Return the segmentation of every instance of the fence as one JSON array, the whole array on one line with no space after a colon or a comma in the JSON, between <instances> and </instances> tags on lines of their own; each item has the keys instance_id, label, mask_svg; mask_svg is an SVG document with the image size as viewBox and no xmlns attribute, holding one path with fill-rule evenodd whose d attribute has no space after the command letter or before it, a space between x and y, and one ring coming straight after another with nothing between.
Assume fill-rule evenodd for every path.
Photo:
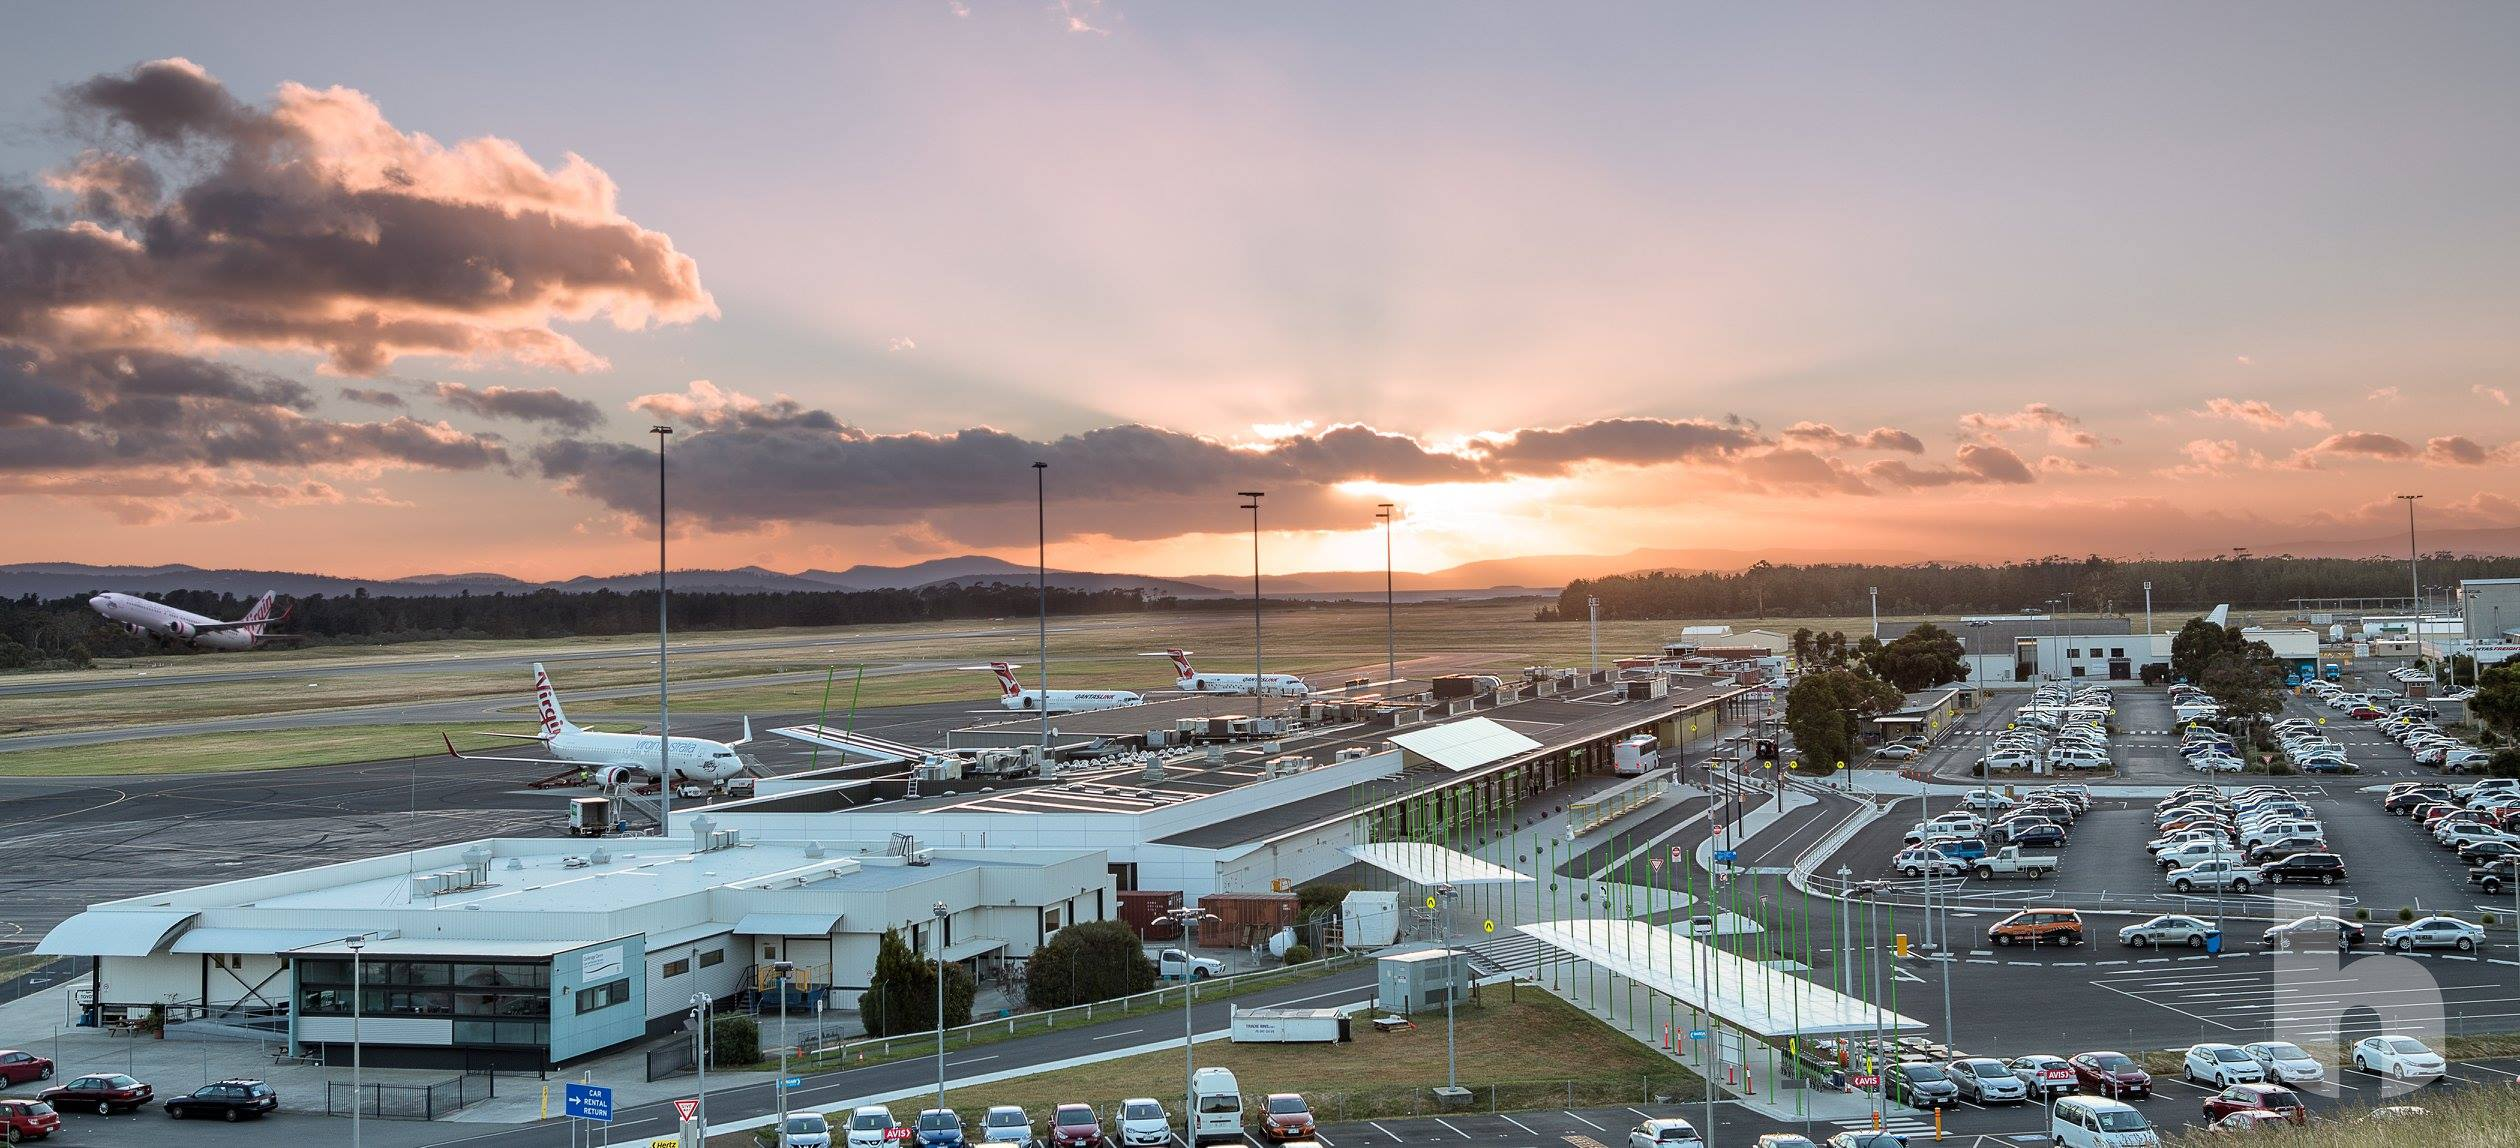
<instances>
[{"instance_id":1,"label":"fence","mask_svg":"<svg viewBox=\"0 0 2520 1148\"><path fill-rule=\"evenodd\" d=\"M6 1003L59 984L65 980L87 975L93 958L83 957L57 957L18 969L5 980L0 980L0 1003ZM18 963L18 958L7 958L8 963Z\"/></svg>"},{"instance_id":2,"label":"fence","mask_svg":"<svg viewBox=\"0 0 2520 1148\"><path fill-rule=\"evenodd\" d=\"M1568 838L1572 840L1605 826L1661 797L1668 791L1669 781L1667 775L1640 779L1595 795L1589 799L1568 803Z\"/></svg>"},{"instance_id":3,"label":"fence","mask_svg":"<svg viewBox=\"0 0 2520 1148\"><path fill-rule=\"evenodd\" d=\"M495 1077L485 1073L467 1073L431 1083L365 1082L354 1087L350 1082L327 1081L325 1099L327 1116L348 1116L354 1103L362 1115L370 1118L432 1120L495 1096Z\"/></svg>"},{"instance_id":4,"label":"fence","mask_svg":"<svg viewBox=\"0 0 2520 1148\"><path fill-rule=\"evenodd\" d=\"M1971 878L1851 879L1842 882L1833 875L1812 874L1804 883L1809 893L1825 897L1858 899L1905 908L1924 908L1927 883L1931 882L1933 908L1965 913L2004 914L2032 905L2067 904L2083 912L2148 916L2167 912L2255 921L2282 921L2312 914L2348 914L2360 901L2352 894L2309 900L2258 893L2228 893L2218 898L2211 890L2187 893L2073 890L2059 887L2052 881L2010 881L2004 890L1970 889Z\"/></svg>"},{"instance_id":5,"label":"fence","mask_svg":"<svg viewBox=\"0 0 2520 1148\"><path fill-rule=\"evenodd\" d=\"M1185 993L1194 1002L1238 994L1279 982L1304 980L1365 962L1371 958L1358 954L1345 954L1316 961L1237 975L1170 985L1145 993L1061 1009L1021 1013L946 1030L948 1047L959 1047L1061 1028L1182 1007ZM898 1054L929 1054L937 1048L935 1029L853 1041L807 1051L801 1061L791 1061L791 1071L818 1071L846 1063L881 1061ZM1370 986L1359 986L1358 993L1371 995ZM677 1042L687 1047L690 1043L687 1033ZM662 1051L651 1051L652 1060Z\"/></svg>"}]
</instances>

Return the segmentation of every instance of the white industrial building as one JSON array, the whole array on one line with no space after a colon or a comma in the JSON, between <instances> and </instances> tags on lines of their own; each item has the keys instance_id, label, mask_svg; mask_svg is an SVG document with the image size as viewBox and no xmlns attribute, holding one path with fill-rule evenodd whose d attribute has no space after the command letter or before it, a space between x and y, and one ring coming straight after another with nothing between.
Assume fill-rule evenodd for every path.
<instances>
[{"instance_id":1,"label":"white industrial building","mask_svg":"<svg viewBox=\"0 0 2520 1148\"><path fill-rule=\"evenodd\" d=\"M721 999L764 984L771 961L791 962L798 1003L811 1009L826 990L853 995L868 985L881 935L896 929L920 951L963 962L1026 957L1067 924L1116 917L1116 893L1101 850L1069 847L962 849L894 841L765 841L679 816L689 835L611 840L496 839L390 855L99 904L54 928L37 952L98 957L90 986L99 1024L162 1007L173 1020L244 1027L285 1022L293 1044L317 1047L351 1038L350 937L363 936L360 1037L371 1063L464 1064L535 1068L567 1062L679 1027L694 993Z\"/></svg>"}]
</instances>

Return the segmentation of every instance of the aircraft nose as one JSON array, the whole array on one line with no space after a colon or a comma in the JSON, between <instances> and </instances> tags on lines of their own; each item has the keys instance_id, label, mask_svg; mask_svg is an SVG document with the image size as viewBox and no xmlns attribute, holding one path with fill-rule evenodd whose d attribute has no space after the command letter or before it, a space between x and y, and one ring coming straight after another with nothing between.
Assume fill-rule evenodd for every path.
<instances>
[{"instance_id":1,"label":"aircraft nose","mask_svg":"<svg viewBox=\"0 0 2520 1148\"><path fill-rule=\"evenodd\" d=\"M107 596L101 594L91 598L88 603L93 609L102 610L109 604L109 600Z\"/></svg>"}]
</instances>

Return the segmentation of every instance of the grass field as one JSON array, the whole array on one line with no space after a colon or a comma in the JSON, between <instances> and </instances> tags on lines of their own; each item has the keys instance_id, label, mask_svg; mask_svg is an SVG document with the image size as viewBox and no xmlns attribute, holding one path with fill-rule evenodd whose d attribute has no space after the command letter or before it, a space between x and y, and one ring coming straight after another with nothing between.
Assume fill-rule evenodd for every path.
<instances>
[{"instance_id":1,"label":"grass field","mask_svg":"<svg viewBox=\"0 0 2520 1148\"><path fill-rule=\"evenodd\" d=\"M0 754L0 776L29 777L171 775L304 767L444 753L443 727L430 725L385 725L226 733L134 740L101 745L46 748ZM497 748L512 753L520 743L459 733L453 734L456 745L467 752ZM530 734L534 727L520 724L509 731Z\"/></svg>"}]
</instances>

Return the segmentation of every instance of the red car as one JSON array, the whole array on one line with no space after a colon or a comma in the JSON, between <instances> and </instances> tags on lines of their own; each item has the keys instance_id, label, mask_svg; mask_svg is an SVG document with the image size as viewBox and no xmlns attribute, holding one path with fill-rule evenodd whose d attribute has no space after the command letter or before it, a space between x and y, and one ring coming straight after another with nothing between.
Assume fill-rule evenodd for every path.
<instances>
[{"instance_id":1,"label":"red car","mask_svg":"<svg viewBox=\"0 0 2520 1148\"><path fill-rule=\"evenodd\" d=\"M51 1079L54 1074L54 1061L19 1050L0 1050L0 1085L12 1085Z\"/></svg>"},{"instance_id":2,"label":"red car","mask_svg":"<svg viewBox=\"0 0 2520 1148\"><path fill-rule=\"evenodd\" d=\"M1104 1148L1106 1135L1092 1106L1081 1104L1070 1104L1056 1107L1051 1124L1051 1148Z\"/></svg>"},{"instance_id":3,"label":"red car","mask_svg":"<svg viewBox=\"0 0 2520 1148\"><path fill-rule=\"evenodd\" d=\"M2295 1124L2307 1123L2306 1109L2297 1093L2279 1085L2263 1083L2245 1083L2231 1086L2203 1101L2203 1115L2208 1122L2216 1122L2236 1112L2263 1112L2278 1115Z\"/></svg>"},{"instance_id":4,"label":"red car","mask_svg":"<svg viewBox=\"0 0 2520 1148\"><path fill-rule=\"evenodd\" d=\"M1280 1141L1310 1139L1316 1134L1315 1120L1304 1098L1297 1093L1268 1094L1264 1103L1263 1133L1268 1139Z\"/></svg>"},{"instance_id":5,"label":"red car","mask_svg":"<svg viewBox=\"0 0 2520 1148\"><path fill-rule=\"evenodd\" d=\"M2079 1054L2068 1060L2074 1069L2077 1086L2084 1091L2112 1097L2150 1097L2152 1090L2152 1079L2142 1067L2123 1053L2112 1051L2098 1051Z\"/></svg>"},{"instance_id":6,"label":"red car","mask_svg":"<svg viewBox=\"0 0 2520 1148\"><path fill-rule=\"evenodd\" d=\"M45 1138L62 1128L61 1119L51 1105L40 1100L0 1099L0 1138L10 1143Z\"/></svg>"},{"instance_id":7,"label":"red car","mask_svg":"<svg viewBox=\"0 0 2520 1148\"><path fill-rule=\"evenodd\" d=\"M2385 712L2369 706L2358 706L2348 711L2348 716L2358 720L2374 720L2386 716Z\"/></svg>"},{"instance_id":8,"label":"red car","mask_svg":"<svg viewBox=\"0 0 2520 1148\"><path fill-rule=\"evenodd\" d=\"M151 1086L126 1074L92 1073L72 1080L67 1084L45 1089L37 1097L59 1108L110 1114L117 1109L135 1110L153 1099L154 1094Z\"/></svg>"}]
</instances>

